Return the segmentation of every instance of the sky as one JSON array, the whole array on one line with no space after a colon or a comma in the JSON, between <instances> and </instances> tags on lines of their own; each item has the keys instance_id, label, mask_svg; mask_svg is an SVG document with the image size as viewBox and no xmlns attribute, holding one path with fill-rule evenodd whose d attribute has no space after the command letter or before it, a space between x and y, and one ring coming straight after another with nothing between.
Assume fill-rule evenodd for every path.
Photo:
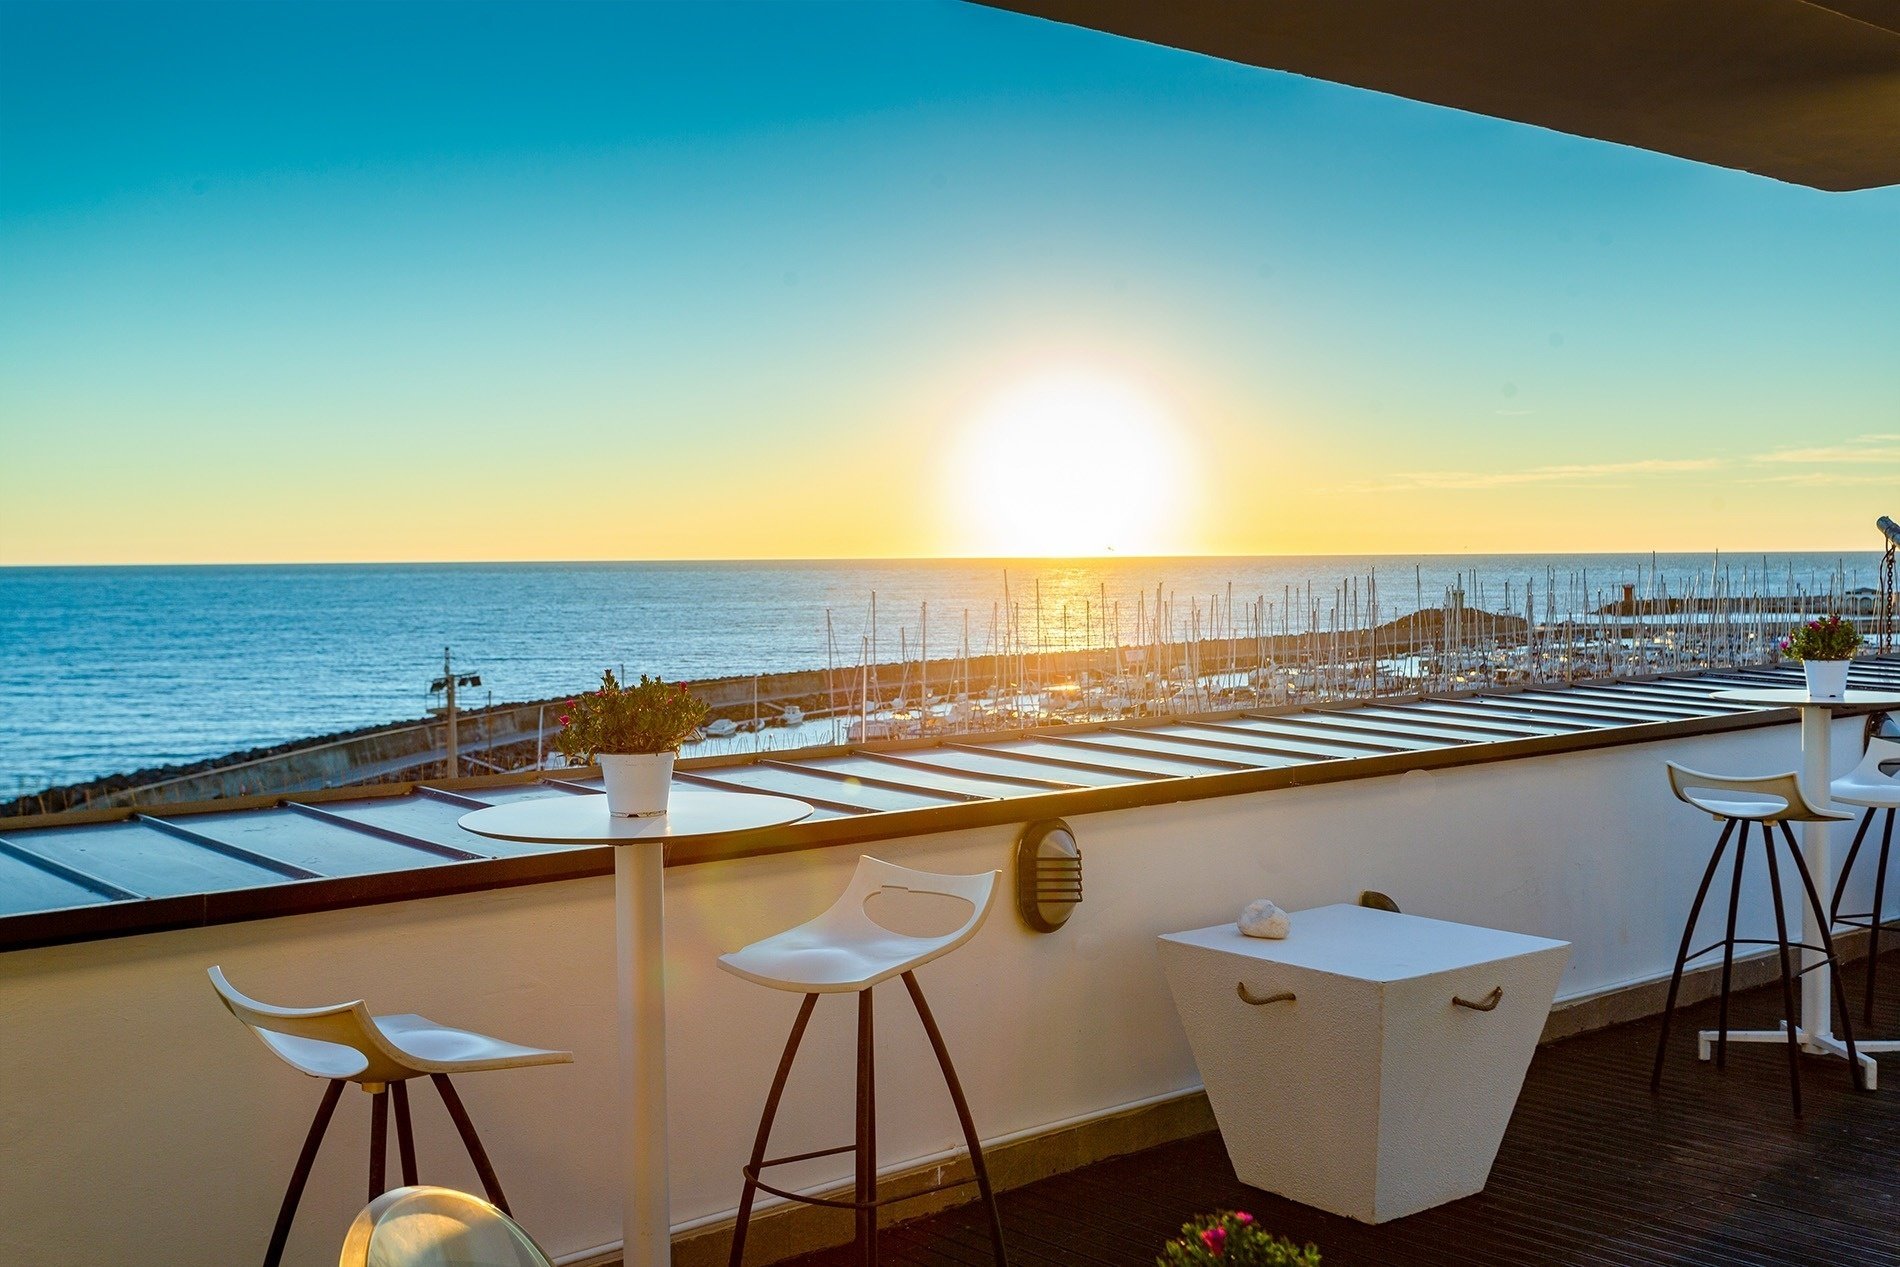
<instances>
[{"instance_id":1,"label":"sky","mask_svg":"<svg viewBox=\"0 0 1900 1267\"><path fill-rule=\"evenodd\" d=\"M1873 548L1872 518L1896 511L1900 484L1900 188L1838 195L957 3L707 4L23 4L0 3L0 563L712 558Z\"/></svg>"}]
</instances>

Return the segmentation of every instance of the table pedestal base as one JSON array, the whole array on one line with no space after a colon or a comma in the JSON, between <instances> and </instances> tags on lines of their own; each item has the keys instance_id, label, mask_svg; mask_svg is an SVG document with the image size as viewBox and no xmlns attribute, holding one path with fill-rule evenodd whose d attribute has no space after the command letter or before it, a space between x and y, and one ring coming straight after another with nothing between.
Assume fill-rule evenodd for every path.
<instances>
[{"instance_id":1,"label":"table pedestal base","mask_svg":"<svg viewBox=\"0 0 1900 1267\"><path fill-rule=\"evenodd\" d=\"M1796 1037L1802 1051L1806 1054L1828 1056L1844 1059L1848 1056L1845 1044L1831 1033L1811 1035L1804 1029L1797 1028ZM1900 1051L1900 1040L1870 1042L1857 1040L1855 1044L1866 1090L1877 1090L1877 1063L1868 1052L1873 1051ZM1731 1044L1772 1044L1783 1047L1787 1042L1786 1023L1782 1022L1773 1030L1729 1030L1726 1040ZM1719 1031L1703 1030L1698 1032L1698 1059L1705 1062L1710 1061Z\"/></svg>"}]
</instances>

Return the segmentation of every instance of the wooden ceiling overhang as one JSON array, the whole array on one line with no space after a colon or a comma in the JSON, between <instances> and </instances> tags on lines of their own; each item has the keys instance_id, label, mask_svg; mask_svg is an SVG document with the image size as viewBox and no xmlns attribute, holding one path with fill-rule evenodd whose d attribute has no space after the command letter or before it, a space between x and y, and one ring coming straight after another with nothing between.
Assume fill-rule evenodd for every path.
<instances>
[{"instance_id":1,"label":"wooden ceiling overhang","mask_svg":"<svg viewBox=\"0 0 1900 1267\"><path fill-rule=\"evenodd\" d=\"M1900 0L1446 0L978 0L996 7L1129 38L1685 158L1830 192L1900 184Z\"/></svg>"}]
</instances>

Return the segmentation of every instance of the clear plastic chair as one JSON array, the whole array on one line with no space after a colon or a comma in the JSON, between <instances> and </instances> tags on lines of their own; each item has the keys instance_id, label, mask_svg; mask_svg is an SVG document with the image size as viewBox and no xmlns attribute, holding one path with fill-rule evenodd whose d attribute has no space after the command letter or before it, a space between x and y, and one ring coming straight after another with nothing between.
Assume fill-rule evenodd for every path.
<instances>
[{"instance_id":1,"label":"clear plastic chair","mask_svg":"<svg viewBox=\"0 0 1900 1267\"><path fill-rule=\"evenodd\" d=\"M1007 1263L1000 1216L974 1123L946 1046L913 971L973 938L991 909L1000 872L949 876L919 871L862 856L850 885L831 907L812 920L719 958L721 968L754 983L805 995L767 1097L749 1163L743 1168L744 1186L729 1256L730 1267L741 1267L753 1203L759 1190L790 1200L855 1212L858 1261L868 1265L877 1262L878 1207L973 1181L987 1207L994 1260L1001 1267ZM879 1201L877 1182L872 996L877 983L902 978L938 1062L970 1152L974 1179L954 1181ZM820 994L854 992L858 999L856 1143L772 1160L765 1157L770 1133L795 1056ZM890 889L960 898L973 908L963 924L941 936L913 936L889 930L872 919L865 907L874 896ZM855 1199L847 1201L805 1196L765 1183L760 1176L767 1167L841 1153L856 1154Z\"/></svg>"},{"instance_id":2,"label":"clear plastic chair","mask_svg":"<svg viewBox=\"0 0 1900 1267\"><path fill-rule=\"evenodd\" d=\"M492 1204L465 1193L440 1187L412 1186L391 1190L375 1199L360 1212L348 1230L338 1267L553 1267L550 1259L512 1218Z\"/></svg>"},{"instance_id":3,"label":"clear plastic chair","mask_svg":"<svg viewBox=\"0 0 1900 1267\"><path fill-rule=\"evenodd\" d=\"M1863 1017L1866 1024L1872 1025L1888 867L1892 847L1896 813L1900 808L1900 740L1870 733L1865 755L1855 769L1832 782L1831 793L1834 802L1865 809L1862 820L1841 868L1830 906L1831 922L1867 929L1869 934ZM1840 906L1857 857L1877 814L1884 808L1886 814L1877 861L1872 906L1869 913L1840 915Z\"/></svg>"},{"instance_id":4,"label":"clear plastic chair","mask_svg":"<svg viewBox=\"0 0 1900 1267\"><path fill-rule=\"evenodd\" d=\"M284 1062L300 1072L328 1083L284 1197L263 1266L277 1267L313 1164L345 1084L355 1083L372 1096L369 1197L373 1200L385 1191L388 1103L393 1098L403 1184L417 1184L417 1169L406 1082L427 1075L434 1084L467 1149L491 1201L503 1211L508 1209L499 1181L449 1074L572 1062L571 1052L527 1047L444 1025L415 1014L371 1015L362 1000L305 1008L280 1007L250 998L234 988L217 965L207 973L224 1006Z\"/></svg>"},{"instance_id":5,"label":"clear plastic chair","mask_svg":"<svg viewBox=\"0 0 1900 1267\"><path fill-rule=\"evenodd\" d=\"M1668 762L1666 773L1677 798L1725 823L1690 909L1670 980L1652 1074L1652 1091L1660 1088L1671 1023L1687 962L1721 947L1723 954L1714 1060L1718 1068L1725 1067L1734 948L1739 945L1770 945L1778 948L1794 1115L1801 1115L1798 1026L1800 1022L1795 983L1802 970L1792 969L1789 952L1802 948L1820 951L1828 963L1853 1085L1859 1090L1863 1076L1845 1006L1845 997L1827 915L1789 822L1847 821L1850 817L1809 801L1796 773L1741 777L1709 774ZM1736 937L1736 924L1750 828L1761 831L1777 934L1775 940ZM1724 938L1691 951L1696 927L1713 881L1738 825L1741 833L1736 845ZM1819 928L1820 947L1790 940L1777 856L1778 845L1785 844Z\"/></svg>"}]
</instances>

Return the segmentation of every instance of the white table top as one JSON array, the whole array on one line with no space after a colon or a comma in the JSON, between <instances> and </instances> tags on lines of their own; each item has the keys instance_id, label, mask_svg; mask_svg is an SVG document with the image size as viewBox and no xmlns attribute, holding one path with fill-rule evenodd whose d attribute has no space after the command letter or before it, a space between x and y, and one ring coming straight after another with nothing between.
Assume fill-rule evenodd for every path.
<instances>
[{"instance_id":1,"label":"white table top","mask_svg":"<svg viewBox=\"0 0 1900 1267\"><path fill-rule=\"evenodd\" d=\"M1162 936L1164 941L1366 981L1391 982L1567 947L1568 943L1524 934L1409 915L1349 904L1339 904L1290 913L1291 929L1286 939L1261 939L1242 934L1233 922Z\"/></svg>"},{"instance_id":2,"label":"white table top","mask_svg":"<svg viewBox=\"0 0 1900 1267\"><path fill-rule=\"evenodd\" d=\"M563 794L514 802L471 812L458 821L465 830L493 838L548 844L631 844L643 841L679 841L759 829L798 821L810 815L814 807L802 801L778 795L727 792L676 783L670 791L667 814L648 818L617 818L608 814L605 795Z\"/></svg>"},{"instance_id":3,"label":"white table top","mask_svg":"<svg viewBox=\"0 0 1900 1267\"><path fill-rule=\"evenodd\" d=\"M1814 699L1805 688L1741 688L1714 693L1710 698L1716 701L1774 707L1818 707L1837 708L1860 707L1900 707L1900 693L1848 689L1841 699Z\"/></svg>"}]
</instances>

